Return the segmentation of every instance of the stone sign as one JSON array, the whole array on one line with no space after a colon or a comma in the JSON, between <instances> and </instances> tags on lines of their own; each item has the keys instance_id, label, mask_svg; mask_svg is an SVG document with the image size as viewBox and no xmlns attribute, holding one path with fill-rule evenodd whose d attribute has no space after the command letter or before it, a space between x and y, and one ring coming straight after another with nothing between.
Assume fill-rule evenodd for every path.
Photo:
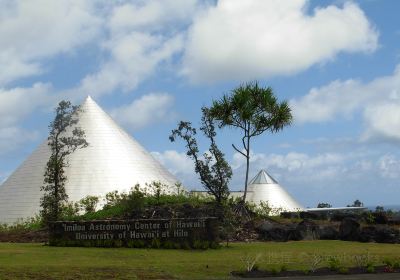
<instances>
[{"instance_id":1,"label":"stone sign","mask_svg":"<svg viewBox=\"0 0 400 280\"><path fill-rule=\"evenodd\" d=\"M218 234L217 218L207 217L209 218L158 219L129 220L79 221L61 221L50 223L50 237L49 244L52 246L86 246L90 247L94 246L99 247L142 247L165 248L207 248L217 246Z\"/></svg>"}]
</instances>

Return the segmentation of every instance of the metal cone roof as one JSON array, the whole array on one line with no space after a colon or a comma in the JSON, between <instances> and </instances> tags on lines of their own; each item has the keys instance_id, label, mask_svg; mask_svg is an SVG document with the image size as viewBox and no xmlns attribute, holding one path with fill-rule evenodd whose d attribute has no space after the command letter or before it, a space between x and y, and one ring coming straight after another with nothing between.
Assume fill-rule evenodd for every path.
<instances>
[{"instance_id":1,"label":"metal cone roof","mask_svg":"<svg viewBox=\"0 0 400 280\"><path fill-rule=\"evenodd\" d=\"M157 161L134 139L113 121L111 117L100 108L89 96L81 106L82 111L79 115L79 121L77 126L82 128L85 133L89 146L75 151L68 158L69 165L66 169L67 181L65 186L70 201L77 201L88 195L104 196L108 192L116 190L120 191L127 191L136 184L140 184L143 188L147 182L159 181L170 186L174 185L178 180ZM0 187L0 223L9 223L21 218L31 217L39 212L40 197L43 195L40 189L43 183L43 175L45 171L45 167L50 155L50 151L46 140L19 166Z\"/></svg>"},{"instance_id":2,"label":"metal cone roof","mask_svg":"<svg viewBox=\"0 0 400 280\"><path fill-rule=\"evenodd\" d=\"M264 170L262 170L249 182L248 189L249 193L246 200L253 203L257 205L261 203L261 201L268 203L269 207L274 208L277 212L288 211L299 211L305 208L293 198L277 181Z\"/></svg>"},{"instance_id":3,"label":"metal cone roof","mask_svg":"<svg viewBox=\"0 0 400 280\"><path fill-rule=\"evenodd\" d=\"M261 170L250 182L249 184L277 184L277 181L264 170Z\"/></svg>"}]
</instances>

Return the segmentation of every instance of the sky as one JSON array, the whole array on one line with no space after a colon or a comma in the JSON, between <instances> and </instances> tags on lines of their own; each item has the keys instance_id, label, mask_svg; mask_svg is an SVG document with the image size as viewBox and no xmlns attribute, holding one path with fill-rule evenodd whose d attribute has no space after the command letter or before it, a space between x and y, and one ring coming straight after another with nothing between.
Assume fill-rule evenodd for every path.
<instances>
[{"instance_id":1,"label":"sky","mask_svg":"<svg viewBox=\"0 0 400 280\"><path fill-rule=\"evenodd\" d=\"M400 205L400 49L400 0L341 1L337 0L219 0L134 0L130 1L84 0L0 0L0 183L5 180L47 136L49 123L54 116L54 108L63 98L80 105L88 94L189 189L202 189L192 163L186 156L183 142L170 143L168 136L180 120L191 121L195 127L199 126L202 106L207 106L243 83L254 81L265 87L271 86L279 101L289 101L294 120L292 125L275 134L265 133L252 141L250 175L254 176L260 169L265 169L305 207L314 207L321 201L337 206L346 206L358 198L366 205ZM218 130L218 143L232 167L234 175L230 184L231 190L242 190L244 185L245 160L230 144L241 145L241 132L233 129ZM207 151L208 142L199 134L200 151Z\"/></svg>"}]
</instances>

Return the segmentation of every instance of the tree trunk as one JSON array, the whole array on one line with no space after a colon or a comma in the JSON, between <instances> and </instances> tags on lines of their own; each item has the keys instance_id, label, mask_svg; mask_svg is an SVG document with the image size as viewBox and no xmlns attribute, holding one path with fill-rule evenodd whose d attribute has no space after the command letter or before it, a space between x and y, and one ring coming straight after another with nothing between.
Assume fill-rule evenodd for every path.
<instances>
[{"instance_id":1,"label":"tree trunk","mask_svg":"<svg viewBox=\"0 0 400 280\"><path fill-rule=\"evenodd\" d=\"M247 194L248 182L249 167L250 151L250 138L248 135L247 139L246 156L246 171L245 182L245 186L243 198L243 203L245 203Z\"/></svg>"}]
</instances>

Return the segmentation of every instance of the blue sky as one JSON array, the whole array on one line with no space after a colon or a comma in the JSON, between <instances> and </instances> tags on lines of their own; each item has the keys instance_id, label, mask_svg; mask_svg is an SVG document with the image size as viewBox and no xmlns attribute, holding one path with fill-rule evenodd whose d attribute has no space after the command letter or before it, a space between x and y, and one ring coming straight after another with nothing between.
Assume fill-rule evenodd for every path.
<instances>
[{"instance_id":1,"label":"blue sky","mask_svg":"<svg viewBox=\"0 0 400 280\"><path fill-rule=\"evenodd\" d=\"M187 120L199 125L200 109L244 82L258 80L263 86L271 86L280 100L289 100L294 116L294 125L275 135L266 134L255 139L252 148L251 176L264 168L304 205L313 207L319 202L328 202L338 207L359 199L368 205L382 205L399 204L400 190L400 23L398 17L400 2L395 0L370 1L241 0L201 1L192 0L106 1L0 0L0 181L4 181L47 135L47 126L53 116L53 109L59 100L68 99L79 105L88 94L189 188L201 188L193 167L185 155L183 143L169 143L168 136L179 120ZM244 159L231 148L231 144L240 142L240 132L230 129L219 131L218 140L234 170L231 188L235 190L243 189ZM208 143L199 141L204 151Z\"/></svg>"}]
</instances>

